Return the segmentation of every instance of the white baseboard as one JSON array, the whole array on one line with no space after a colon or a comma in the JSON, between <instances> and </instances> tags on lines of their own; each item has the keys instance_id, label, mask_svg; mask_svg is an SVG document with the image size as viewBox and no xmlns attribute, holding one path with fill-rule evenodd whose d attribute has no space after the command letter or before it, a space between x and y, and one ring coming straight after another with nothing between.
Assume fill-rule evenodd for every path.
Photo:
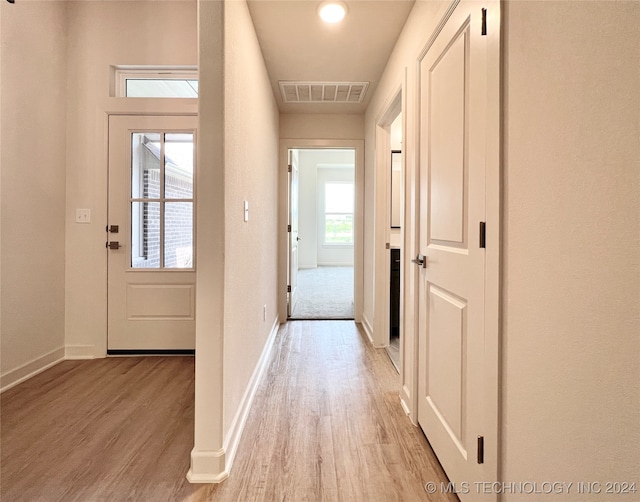
<instances>
[{"instance_id":1,"label":"white baseboard","mask_svg":"<svg viewBox=\"0 0 640 502\"><path fill-rule=\"evenodd\" d=\"M230 472L245 425L258 388L266 371L270 362L270 358L274 342L280 326L278 318L275 318L273 325L260 357L249 382L224 441L224 449L226 453L225 466L225 471Z\"/></svg>"},{"instance_id":2,"label":"white baseboard","mask_svg":"<svg viewBox=\"0 0 640 502\"><path fill-rule=\"evenodd\" d=\"M370 322L366 315L363 312L361 323L365 333L366 334L368 338L370 343L375 346L373 339L373 330Z\"/></svg>"},{"instance_id":3,"label":"white baseboard","mask_svg":"<svg viewBox=\"0 0 640 502\"><path fill-rule=\"evenodd\" d=\"M213 451L198 451L194 448L191 453L191 467L187 474L187 480L191 483L219 483L228 478L228 470L225 469L225 453L224 449Z\"/></svg>"},{"instance_id":4,"label":"white baseboard","mask_svg":"<svg viewBox=\"0 0 640 502\"><path fill-rule=\"evenodd\" d=\"M95 359L95 345L67 345L65 348L65 359L71 360L84 359Z\"/></svg>"},{"instance_id":5,"label":"white baseboard","mask_svg":"<svg viewBox=\"0 0 640 502\"><path fill-rule=\"evenodd\" d=\"M354 263L352 262L321 262L317 263L318 267L354 267Z\"/></svg>"},{"instance_id":6,"label":"white baseboard","mask_svg":"<svg viewBox=\"0 0 640 502\"><path fill-rule=\"evenodd\" d=\"M5 391L44 371L64 360L65 352L65 347L60 347L48 353L34 359L0 376L0 393Z\"/></svg>"},{"instance_id":7,"label":"white baseboard","mask_svg":"<svg viewBox=\"0 0 640 502\"><path fill-rule=\"evenodd\" d=\"M409 416L411 415L409 408L405 402L405 401L402 395L400 397L400 403L406 415Z\"/></svg>"}]
</instances>

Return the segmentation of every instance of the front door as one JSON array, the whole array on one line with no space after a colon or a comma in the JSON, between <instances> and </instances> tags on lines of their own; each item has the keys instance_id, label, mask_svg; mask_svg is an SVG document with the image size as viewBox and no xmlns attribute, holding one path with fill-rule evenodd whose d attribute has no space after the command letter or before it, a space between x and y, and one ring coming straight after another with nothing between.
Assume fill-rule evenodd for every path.
<instances>
[{"instance_id":1,"label":"front door","mask_svg":"<svg viewBox=\"0 0 640 502\"><path fill-rule=\"evenodd\" d=\"M109 160L107 248L108 264L108 354L192 351L195 343L195 270L194 241L195 149L197 116L126 116L112 115L109 119Z\"/></svg>"},{"instance_id":2,"label":"front door","mask_svg":"<svg viewBox=\"0 0 640 502\"><path fill-rule=\"evenodd\" d=\"M288 316L292 316L298 297L298 280L299 258L299 178L298 155L297 150L289 150L289 225L288 229L289 239L288 304Z\"/></svg>"},{"instance_id":3,"label":"front door","mask_svg":"<svg viewBox=\"0 0 640 502\"><path fill-rule=\"evenodd\" d=\"M462 501L477 497L476 481L484 481L492 470L482 459L482 438L486 430L496 426L487 423L483 414L484 394L483 382L485 251L480 245L479 227L485 221L486 73L486 37L482 36L482 4L477 2L461 2L420 61L420 251L424 256L415 260L420 266L419 307L419 395L418 420L448 476L456 486Z\"/></svg>"}]
</instances>

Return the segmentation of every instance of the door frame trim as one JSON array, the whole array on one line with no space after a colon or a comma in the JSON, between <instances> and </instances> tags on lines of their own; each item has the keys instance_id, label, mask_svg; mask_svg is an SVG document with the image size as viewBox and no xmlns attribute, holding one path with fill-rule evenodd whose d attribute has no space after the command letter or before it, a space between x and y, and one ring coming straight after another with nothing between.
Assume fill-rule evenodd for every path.
<instances>
[{"instance_id":1,"label":"door frame trim","mask_svg":"<svg viewBox=\"0 0 640 502\"><path fill-rule=\"evenodd\" d=\"M484 360L485 382L485 424L491 424L494 428L485 430L484 452L486 461L491 467L486 474L496 481L502 480L501 449L501 394L500 390L502 366L501 362L502 284L501 258L502 254L503 197L502 182L503 112L502 73L502 8L499 0L487 0L487 25L491 28L487 35L487 77L486 170L485 199L486 209L485 290L485 356Z\"/></svg>"},{"instance_id":2,"label":"door frame trim","mask_svg":"<svg viewBox=\"0 0 640 502\"><path fill-rule=\"evenodd\" d=\"M94 222L91 237L94 242L101 243L100 247L104 249L104 229L107 225L108 213L108 185L109 147L109 119L112 115L167 116L175 115L180 116L198 116L198 99L144 98L139 99L110 97L104 99L98 106L96 111L95 142L96 148L93 173L94 177L95 197L92 218ZM92 322L93 346L83 345L84 353L92 353L91 357L97 357L102 358L107 356L107 320L108 316L107 295L107 278L108 266L106 249L104 251L101 269L100 295L94 300L102 305L99 315Z\"/></svg>"},{"instance_id":3,"label":"door frame trim","mask_svg":"<svg viewBox=\"0 0 640 502\"><path fill-rule=\"evenodd\" d=\"M278 222L279 227L278 236L279 251L277 291L278 311L280 323L288 321L287 310L287 295L286 291L288 270L288 234L287 230L288 218L288 149L314 149L349 148L355 150L355 217L354 254L354 322L362 322L363 307L364 227L364 140L312 139L281 139L279 147L279 162L278 191L279 195Z\"/></svg>"},{"instance_id":4,"label":"door frame trim","mask_svg":"<svg viewBox=\"0 0 640 502\"><path fill-rule=\"evenodd\" d=\"M389 307L390 297L389 279L390 275L390 250L387 246L391 239L390 214L390 193L391 150L390 127L395 119L402 113L402 127L403 137L401 201L400 255L402 263L404 254L406 229L405 193L406 189L406 114L406 70L401 84L396 87L376 120L375 139L375 188L374 199L375 203L374 246L374 312L372 342L375 347L389 347L390 315ZM406 281L402 276L400 296L400 373L402 374L404 352L403 348L404 320L403 310L404 298L403 288ZM405 267L401 267L402 275Z\"/></svg>"}]
</instances>

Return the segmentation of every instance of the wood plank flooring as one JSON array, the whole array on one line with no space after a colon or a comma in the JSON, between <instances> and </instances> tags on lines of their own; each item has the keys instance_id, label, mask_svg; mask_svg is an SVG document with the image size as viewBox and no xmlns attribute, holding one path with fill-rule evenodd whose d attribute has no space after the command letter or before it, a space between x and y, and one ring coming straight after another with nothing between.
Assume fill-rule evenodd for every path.
<instances>
[{"instance_id":1,"label":"wood plank flooring","mask_svg":"<svg viewBox=\"0 0 640 502\"><path fill-rule=\"evenodd\" d=\"M276 339L270 366L259 389L228 480L218 485L191 485L185 479L193 442L193 357L112 358L88 361L67 361L0 395L1 431L0 500L4 501L177 501L181 502L212 501L456 501L455 494L427 494L423 486L429 481L446 482L446 478L421 431L412 426L399 405L398 376L384 350L372 348L352 321L296 321L283 325Z\"/></svg>"}]
</instances>

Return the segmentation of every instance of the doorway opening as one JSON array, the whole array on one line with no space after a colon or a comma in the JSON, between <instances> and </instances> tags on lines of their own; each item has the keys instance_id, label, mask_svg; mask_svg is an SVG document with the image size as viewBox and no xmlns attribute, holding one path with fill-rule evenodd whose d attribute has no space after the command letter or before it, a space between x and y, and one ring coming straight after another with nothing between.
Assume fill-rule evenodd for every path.
<instances>
[{"instance_id":1,"label":"doorway opening","mask_svg":"<svg viewBox=\"0 0 640 502\"><path fill-rule=\"evenodd\" d=\"M354 279L356 223L355 172L356 153L354 148L294 148L288 150L289 166L288 234L289 238L288 297L287 314L289 319L355 319Z\"/></svg>"},{"instance_id":2,"label":"doorway opening","mask_svg":"<svg viewBox=\"0 0 640 502\"><path fill-rule=\"evenodd\" d=\"M401 266L402 231L402 209L404 205L403 176L403 143L402 112L400 111L389 127L390 153L386 156L389 160L388 178L389 233L388 240L390 250L389 259L389 342L386 348L389 356L396 370L400 370L400 340L401 334L400 325L402 279Z\"/></svg>"}]
</instances>

